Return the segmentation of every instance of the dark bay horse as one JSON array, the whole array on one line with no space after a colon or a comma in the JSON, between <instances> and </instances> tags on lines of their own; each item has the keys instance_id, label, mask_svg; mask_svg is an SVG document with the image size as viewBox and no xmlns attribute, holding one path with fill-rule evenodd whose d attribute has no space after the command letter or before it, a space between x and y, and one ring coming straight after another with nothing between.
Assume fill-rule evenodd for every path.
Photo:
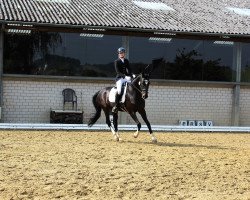
<instances>
[{"instance_id":1,"label":"dark bay horse","mask_svg":"<svg viewBox=\"0 0 250 200\"><path fill-rule=\"evenodd\" d=\"M150 83L149 78L149 74L142 73L137 75L135 79L130 83L128 83L124 106L119 108L119 111L126 111L133 119L137 125L137 130L134 134L134 138L138 137L141 126L141 124L136 116L136 112L140 112L139 113L145 122L149 130L151 136L152 142L158 142L152 131L150 123L147 118L145 107L145 100L148 96L148 90ZM114 129L112 126L109 116L114 105L114 103L109 102L109 94L112 88L113 87L108 87L99 91L94 95L92 100L95 108L96 112L93 117L89 120L88 125L90 127L95 124L98 119L100 118L101 114L101 110L103 110L105 114L106 118L106 123L110 128L114 136L115 140L119 141L120 137L118 133L118 126L117 122L118 118L118 113L113 113L113 121Z\"/></svg>"},{"instance_id":2,"label":"dark bay horse","mask_svg":"<svg viewBox=\"0 0 250 200\"><path fill-rule=\"evenodd\" d=\"M126 93L124 106L120 107L118 111L125 111L130 115L137 125L137 130L134 134L134 137L137 138L139 134L141 128L141 124L137 118L136 113L139 112L139 113L146 124L149 130L151 137L152 142L156 143L157 140L152 131L150 123L147 118L145 107L145 100L148 96L148 91L150 83L150 75L154 69L155 69L164 61L163 58L152 59L152 65L148 65L146 68L142 69L142 72L134 78L132 82L128 83ZM105 114L106 118L106 123L110 128L114 136L115 140L119 141L120 137L118 133L118 113L113 113L113 121L114 129L111 123L109 116L114 105L114 103L109 102L109 95L112 87L107 87L97 92L93 97L92 101L95 108L96 112L93 117L91 117L88 123L88 127L94 125L101 115L101 110L103 110Z\"/></svg>"}]
</instances>

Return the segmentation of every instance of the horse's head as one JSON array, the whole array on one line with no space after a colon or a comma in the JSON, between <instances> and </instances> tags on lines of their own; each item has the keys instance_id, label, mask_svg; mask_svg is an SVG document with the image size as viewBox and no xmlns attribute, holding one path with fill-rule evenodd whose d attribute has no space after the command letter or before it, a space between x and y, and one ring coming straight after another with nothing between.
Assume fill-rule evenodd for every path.
<instances>
[{"instance_id":1,"label":"horse's head","mask_svg":"<svg viewBox=\"0 0 250 200\"><path fill-rule=\"evenodd\" d=\"M146 99L148 96L148 90L150 82L149 79L149 74L142 73L138 75L137 75L133 81L132 82L133 87L139 92L140 92L142 96L140 96L144 99Z\"/></svg>"},{"instance_id":2,"label":"horse's head","mask_svg":"<svg viewBox=\"0 0 250 200\"><path fill-rule=\"evenodd\" d=\"M140 87L142 95L143 100L144 99L147 99L148 97L148 91L150 83L149 76L149 74L143 73L141 74L140 75L140 79L138 83Z\"/></svg>"},{"instance_id":3,"label":"horse's head","mask_svg":"<svg viewBox=\"0 0 250 200\"><path fill-rule=\"evenodd\" d=\"M140 89L139 89L141 93L143 99L147 99L148 97L148 91L150 83L149 77L150 79L150 74L164 61L163 58L157 58L152 60L152 64L150 64L142 70L141 74L138 75L132 82L133 85L139 85ZM137 90L138 90L138 89L136 86Z\"/></svg>"}]
</instances>

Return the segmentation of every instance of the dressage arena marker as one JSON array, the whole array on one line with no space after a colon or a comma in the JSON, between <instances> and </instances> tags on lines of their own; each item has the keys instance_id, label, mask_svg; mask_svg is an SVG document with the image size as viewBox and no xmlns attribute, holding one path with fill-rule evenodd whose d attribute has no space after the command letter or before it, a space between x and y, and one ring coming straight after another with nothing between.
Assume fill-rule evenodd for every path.
<instances>
[{"instance_id":1,"label":"dressage arena marker","mask_svg":"<svg viewBox=\"0 0 250 200\"><path fill-rule=\"evenodd\" d=\"M97 131L110 130L110 128L105 124L96 124L92 127L91 128L87 126L87 124L44 124L33 123L35 124L29 123L0 123L0 129L7 129L14 130L12 129L21 130L78 130ZM244 133L246 132L250 132L250 127L246 127L226 126L189 126L171 125L173 126L167 125L152 125L152 130L154 131L169 132L240 132ZM119 130L126 131L133 131L137 130L137 126L135 125L119 125ZM146 125L142 125L141 131L147 131L147 129Z\"/></svg>"},{"instance_id":2,"label":"dressage arena marker","mask_svg":"<svg viewBox=\"0 0 250 200\"><path fill-rule=\"evenodd\" d=\"M180 120L179 123L179 125L184 126L213 126L213 121L209 120Z\"/></svg>"}]
</instances>

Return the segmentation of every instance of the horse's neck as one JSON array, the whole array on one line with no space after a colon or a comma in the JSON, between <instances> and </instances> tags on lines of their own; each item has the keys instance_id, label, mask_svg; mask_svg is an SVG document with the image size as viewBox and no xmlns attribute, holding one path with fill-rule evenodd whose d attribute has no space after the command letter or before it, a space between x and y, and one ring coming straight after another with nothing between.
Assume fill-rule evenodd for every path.
<instances>
[{"instance_id":1,"label":"horse's neck","mask_svg":"<svg viewBox=\"0 0 250 200\"><path fill-rule=\"evenodd\" d=\"M141 78L142 77L138 76L131 82L131 85L133 89L137 94L141 94L141 89L139 83L139 82Z\"/></svg>"},{"instance_id":2,"label":"horse's neck","mask_svg":"<svg viewBox=\"0 0 250 200\"><path fill-rule=\"evenodd\" d=\"M138 75L132 82L131 84L135 86L139 86L139 82L141 79L141 75Z\"/></svg>"}]
</instances>

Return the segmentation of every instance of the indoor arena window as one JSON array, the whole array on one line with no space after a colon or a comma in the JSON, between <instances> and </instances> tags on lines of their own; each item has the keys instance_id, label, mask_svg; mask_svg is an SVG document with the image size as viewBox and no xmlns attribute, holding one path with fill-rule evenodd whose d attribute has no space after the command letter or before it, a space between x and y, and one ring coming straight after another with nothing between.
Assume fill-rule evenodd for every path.
<instances>
[{"instance_id":1,"label":"indoor arena window","mask_svg":"<svg viewBox=\"0 0 250 200\"><path fill-rule=\"evenodd\" d=\"M241 81L244 82L250 82L250 55L249 57L250 51L250 44L246 43L242 45L242 60L241 65L242 63L241 69L242 73L241 74Z\"/></svg>"},{"instance_id":2,"label":"indoor arena window","mask_svg":"<svg viewBox=\"0 0 250 200\"><path fill-rule=\"evenodd\" d=\"M164 57L164 62L160 66L156 67L152 73L152 78L157 79L183 80L218 81L234 81L235 77L235 71L233 68L233 48L234 44L230 42L210 41L198 40L178 39L169 37L167 38L162 38L130 37L130 60L131 64L136 71L140 72L143 68L152 63L153 58Z\"/></svg>"},{"instance_id":3,"label":"indoor arena window","mask_svg":"<svg viewBox=\"0 0 250 200\"><path fill-rule=\"evenodd\" d=\"M117 57L116 51L118 47L120 47L122 43L122 36L112 36L100 34L69 33L35 32L25 33L25 34L13 32L9 32L5 34L4 45L4 74L22 74L43 75L66 76L77 76L100 77L115 77L114 66L114 61Z\"/></svg>"}]
</instances>

